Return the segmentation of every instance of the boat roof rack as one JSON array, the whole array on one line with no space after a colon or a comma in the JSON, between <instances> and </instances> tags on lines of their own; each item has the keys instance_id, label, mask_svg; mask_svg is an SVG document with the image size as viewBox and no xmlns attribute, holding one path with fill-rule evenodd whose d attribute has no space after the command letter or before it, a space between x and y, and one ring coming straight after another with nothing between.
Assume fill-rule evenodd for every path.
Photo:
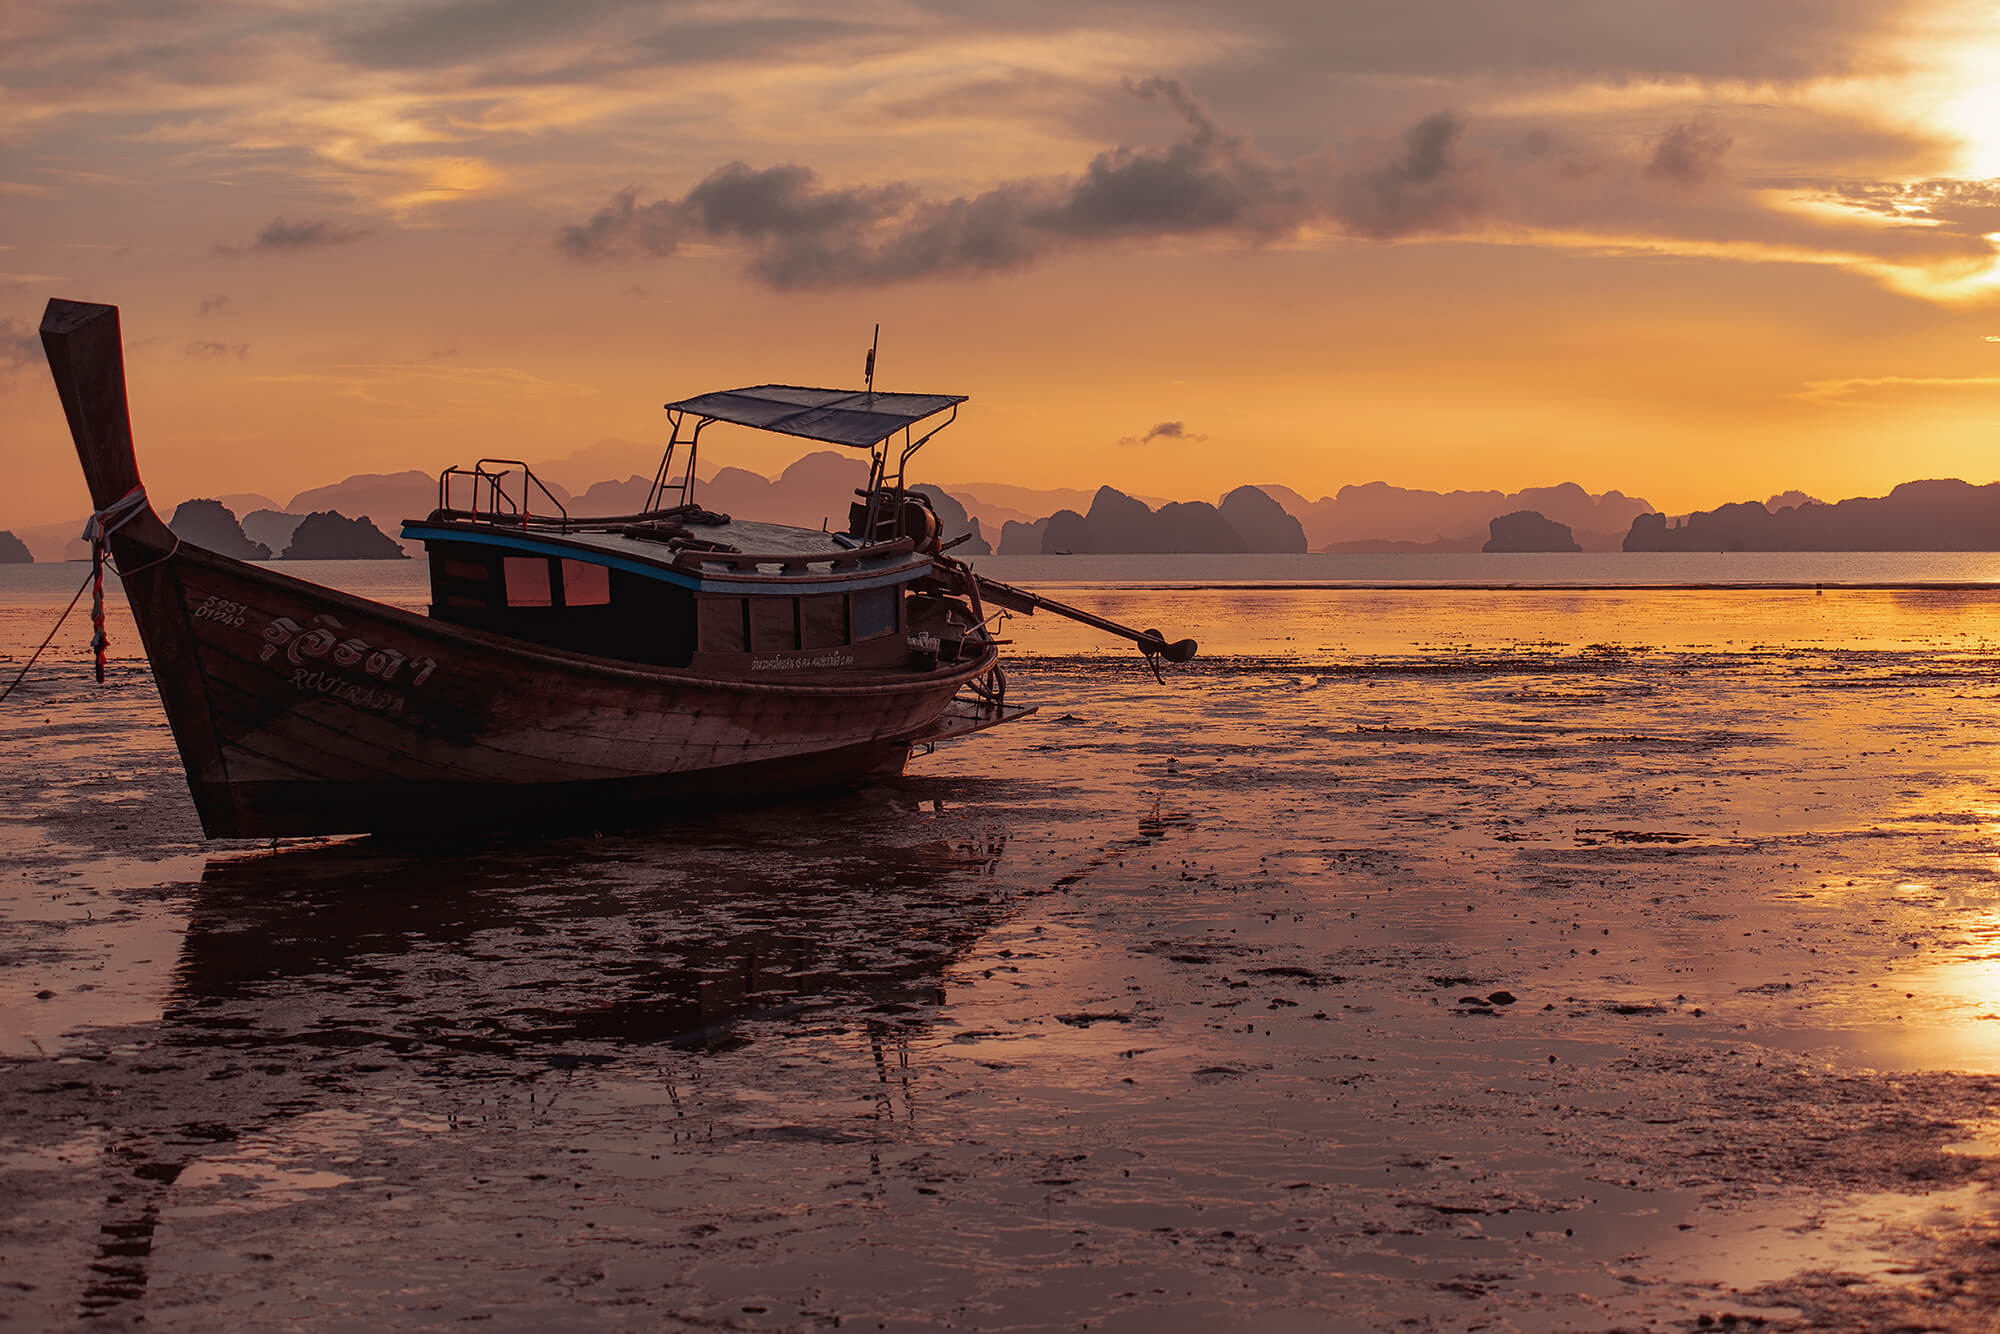
<instances>
[{"instance_id":1,"label":"boat roof rack","mask_svg":"<svg viewBox=\"0 0 2000 1334\"><path fill-rule=\"evenodd\" d=\"M664 405L666 410L829 443L873 449L893 434L939 412L967 401L966 396L879 392L775 385L761 385L704 394Z\"/></svg>"}]
</instances>

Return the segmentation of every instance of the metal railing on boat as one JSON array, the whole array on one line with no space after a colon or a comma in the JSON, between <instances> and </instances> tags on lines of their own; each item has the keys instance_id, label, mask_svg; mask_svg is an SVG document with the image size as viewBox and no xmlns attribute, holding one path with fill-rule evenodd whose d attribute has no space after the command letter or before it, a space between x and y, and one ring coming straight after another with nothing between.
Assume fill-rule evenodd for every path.
<instances>
[{"instance_id":1,"label":"metal railing on boat","mask_svg":"<svg viewBox=\"0 0 2000 1334\"><path fill-rule=\"evenodd\" d=\"M532 491L539 491L554 510L554 515L545 514L541 520L566 527L570 521L566 507L523 461L485 458L477 461L471 469L448 467L439 476L439 510L464 514L490 522L527 524L537 520L531 511ZM454 476L469 479L471 505L462 508L451 505L451 483ZM505 482L517 468L521 476L519 501L507 493Z\"/></svg>"}]
</instances>

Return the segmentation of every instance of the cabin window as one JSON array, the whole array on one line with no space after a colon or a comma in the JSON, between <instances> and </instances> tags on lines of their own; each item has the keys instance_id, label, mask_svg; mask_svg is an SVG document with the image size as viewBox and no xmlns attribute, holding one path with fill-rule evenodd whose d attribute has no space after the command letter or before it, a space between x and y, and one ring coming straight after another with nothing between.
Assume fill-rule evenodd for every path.
<instances>
[{"instance_id":1,"label":"cabin window","mask_svg":"<svg viewBox=\"0 0 2000 1334\"><path fill-rule=\"evenodd\" d=\"M747 651L745 599L722 597L703 597L698 600L698 634L701 651L709 653L741 653Z\"/></svg>"},{"instance_id":2,"label":"cabin window","mask_svg":"<svg viewBox=\"0 0 2000 1334\"><path fill-rule=\"evenodd\" d=\"M606 566L563 558L561 563L564 605L568 607L607 605L611 599L609 570Z\"/></svg>"},{"instance_id":3,"label":"cabin window","mask_svg":"<svg viewBox=\"0 0 2000 1334\"><path fill-rule=\"evenodd\" d=\"M432 551L433 598L447 607L485 608L492 605L494 598L494 566L486 560L451 557Z\"/></svg>"},{"instance_id":4,"label":"cabin window","mask_svg":"<svg viewBox=\"0 0 2000 1334\"><path fill-rule=\"evenodd\" d=\"M853 595L853 640L858 642L891 634L897 629L897 588L884 588L861 592Z\"/></svg>"},{"instance_id":5,"label":"cabin window","mask_svg":"<svg viewBox=\"0 0 2000 1334\"><path fill-rule=\"evenodd\" d=\"M799 624L801 647L809 650L839 647L848 643L847 600L844 594L806 596L799 600Z\"/></svg>"},{"instance_id":6,"label":"cabin window","mask_svg":"<svg viewBox=\"0 0 2000 1334\"><path fill-rule=\"evenodd\" d=\"M797 599L773 595L749 598L750 613L751 650L758 653L796 650L799 646L797 619Z\"/></svg>"},{"instance_id":7,"label":"cabin window","mask_svg":"<svg viewBox=\"0 0 2000 1334\"><path fill-rule=\"evenodd\" d=\"M552 607L553 601L548 558L541 557L509 557L504 558L505 583L507 605L514 607Z\"/></svg>"}]
</instances>

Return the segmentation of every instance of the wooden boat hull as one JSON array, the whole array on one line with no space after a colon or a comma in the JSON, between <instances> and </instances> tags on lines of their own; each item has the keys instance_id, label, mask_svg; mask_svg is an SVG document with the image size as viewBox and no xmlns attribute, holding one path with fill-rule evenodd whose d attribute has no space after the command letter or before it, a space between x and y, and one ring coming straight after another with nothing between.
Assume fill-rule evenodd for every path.
<instances>
[{"instance_id":1,"label":"wooden boat hull","mask_svg":"<svg viewBox=\"0 0 2000 1334\"><path fill-rule=\"evenodd\" d=\"M336 592L183 545L163 573L178 604L159 611L185 620L185 638L141 620L150 658L157 640L200 699L168 711L202 715L211 738L190 777L206 832L217 837L377 830L483 817L503 820L686 792L778 792L900 770L911 741L930 728L965 682L990 667L992 658L912 680L768 683L702 679L533 648Z\"/></svg>"},{"instance_id":2,"label":"wooden boat hull","mask_svg":"<svg viewBox=\"0 0 2000 1334\"><path fill-rule=\"evenodd\" d=\"M181 543L146 506L108 537L179 748L204 830L210 837L256 837L426 828L470 820L508 823L586 813L683 793L776 792L900 771L911 744L931 732L961 686L991 669L997 651L953 668L817 680L739 681L564 653L433 620ZM52 303L42 333L95 503L101 512L138 485L125 402L116 312L108 307Z\"/></svg>"}]
</instances>

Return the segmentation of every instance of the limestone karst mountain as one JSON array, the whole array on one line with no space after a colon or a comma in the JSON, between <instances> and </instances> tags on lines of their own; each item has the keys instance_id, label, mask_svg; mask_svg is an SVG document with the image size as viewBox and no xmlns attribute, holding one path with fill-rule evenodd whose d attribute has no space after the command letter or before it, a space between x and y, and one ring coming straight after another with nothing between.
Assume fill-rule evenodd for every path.
<instances>
[{"instance_id":1,"label":"limestone karst mountain","mask_svg":"<svg viewBox=\"0 0 2000 1334\"><path fill-rule=\"evenodd\" d=\"M307 515L299 524L280 559L299 560L406 559L407 555L401 543L385 534L367 518L349 518L337 512L319 511Z\"/></svg>"},{"instance_id":2,"label":"limestone karst mountain","mask_svg":"<svg viewBox=\"0 0 2000 1334\"><path fill-rule=\"evenodd\" d=\"M330 512L368 519L380 533L398 534L403 520L424 517L438 506L439 480L435 474L412 470L390 474L357 474L330 485L307 490L295 495L284 509L289 514L309 515L315 512ZM469 489L461 483L453 498L455 504L469 504ZM420 543L403 544L408 555L422 552ZM551 484L557 499L567 504L569 497L566 492Z\"/></svg>"},{"instance_id":3,"label":"limestone karst mountain","mask_svg":"<svg viewBox=\"0 0 2000 1334\"><path fill-rule=\"evenodd\" d=\"M1245 551L1299 553L1307 552L1308 544L1301 522L1263 488L1246 485L1232 490L1223 497L1218 507L1222 516L1242 539Z\"/></svg>"},{"instance_id":4,"label":"limestone karst mountain","mask_svg":"<svg viewBox=\"0 0 2000 1334\"><path fill-rule=\"evenodd\" d=\"M1156 509L1110 486L1099 488L1086 515L1067 508L1049 516L1040 536L1043 553L1217 553L1303 551L1305 542L1300 527L1274 500L1255 488L1240 488L1225 497L1222 508L1205 502L1169 502ZM1019 534L1019 524L1003 529L1003 547L1006 534Z\"/></svg>"},{"instance_id":5,"label":"limestone karst mountain","mask_svg":"<svg viewBox=\"0 0 2000 1334\"><path fill-rule=\"evenodd\" d=\"M250 561L271 559L272 551L268 546L248 538L234 514L218 500L200 498L181 502L169 522L169 527L183 540L235 559Z\"/></svg>"},{"instance_id":6,"label":"limestone karst mountain","mask_svg":"<svg viewBox=\"0 0 2000 1334\"><path fill-rule=\"evenodd\" d=\"M1776 509L1755 501L1728 504L1672 522L1663 514L1651 513L1636 517L1623 544L1628 551L2000 551L2000 482L1979 486L1955 479L1902 482L1886 496L1847 499L1833 504L1807 503Z\"/></svg>"},{"instance_id":7,"label":"limestone karst mountain","mask_svg":"<svg viewBox=\"0 0 2000 1334\"><path fill-rule=\"evenodd\" d=\"M1798 488L1673 519L1653 512L1648 502L1615 490L1594 494L1573 483L1506 491L1426 491L1376 482L1346 487L1315 502L1278 483L1237 486L1214 503L1161 501L1108 485L1093 493L997 483L923 484L950 535L974 533L959 554L1166 552L1458 552L1569 549L1558 528L1581 550L2000 550L2000 490L1956 480L1907 481L1886 495L1824 504ZM437 477L415 471L360 475L302 492L282 509L247 491L175 511L174 526L199 531L192 539L252 559L287 548L304 513L323 510L363 518L394 539L404 518L423 516L437 503ZM800 458L775 477L726 465L697 483L697 500L708 508L810 527L845 527L847 501L868 475L863 457L823 449ZM628 473L624 480L600 480L573 494L550 482L551 490L574 515L633 513L645 507L652 477ZM80 519L12 530L31 557L45 561L87 558ZM1538 515L1551 527L1528 530L1523 515ZM228 500L260 506L246 511ZM1496 536L1495 519L1509 520Z\"/></svg>"},{"instance_id":8,"label":"limestone karst mountain","mask_svg":"<svg viewBox=\"0 0 2000 1334\"><path fill-rule=\"evenodd\" d=\"M1548 552L1580 552L1583 548L1575 541L1571 528L1533 511L1520 511L1493 518L1490 522L1490 537L1481 550L1485 552L1533 553Z\"/></svg>"},{"instance_id":9,"label":"limestone karst mountain","mask_svg":"<svg viewBox=\"0 0 2000 1334\"><path fill-rule=\"evenodd\" d=\"M1613 490L1595 496L1573 482L1516 491L1427 491L1374 482L1342 487L1336 495L1312 502L1289 488L1268 484L1261 487L1301 522L1312 550L1394 550L1399 549L1478 550L1494 517L1530 510L1571 528L1576 539L1585 550L1617 550L1633 519L1653 508L1647 501Z\"/></svg>"},{"instance_id":10,"label":"limestone karst mountain","mask_svg":"<svg viewBox=\"0 0 2000 1334\"><path fill-rule=\"evenodd\" d=\"M213 497L237 516L245 516L257 510L278 510L278 502L270 497L259 493L230 493L217 495Z\"/></svg>"},{"instance_id":11,"label":"limestone karst mountain","mask_svg":"<svg viewBox=\"0 0 2000 1334\"><path fill-rule=\"evenodd\" d=\"M272 508L262 508L243 514L241 522L244 533L253 541L260 543L275 552L282 551L290 542L294 532L305 516L301 514L288 513Z\"/></svg>"},{"instance_id":12,"label":"limestone karst mountain","mask_svg":"<svg viewBox=\"0 0 2000 1334\"><path fill-rule=\"evenodd\" d=\"M1008 521L1002 524L997 553L1003 555L1038 555L1044 552L1043 540L1049 518L1043 518L1021 521Z\"/></svg>"},{"instance_id":13,"label":"limestone karst mountain","mask_svg":"<svg viewBox=\"0 0 2000 1334\"><path fill-rule=\"evenodd\" d=\"M954 555L967 556L992 554L992 547L984 535L979 519L968 514L963 504L954 496L940 488L929 484L919 484L912 489L925 495L931 502L940 522L944 540L949 541L964 534L968 539L952 549Z\"/></svg>"}]
</instances>

